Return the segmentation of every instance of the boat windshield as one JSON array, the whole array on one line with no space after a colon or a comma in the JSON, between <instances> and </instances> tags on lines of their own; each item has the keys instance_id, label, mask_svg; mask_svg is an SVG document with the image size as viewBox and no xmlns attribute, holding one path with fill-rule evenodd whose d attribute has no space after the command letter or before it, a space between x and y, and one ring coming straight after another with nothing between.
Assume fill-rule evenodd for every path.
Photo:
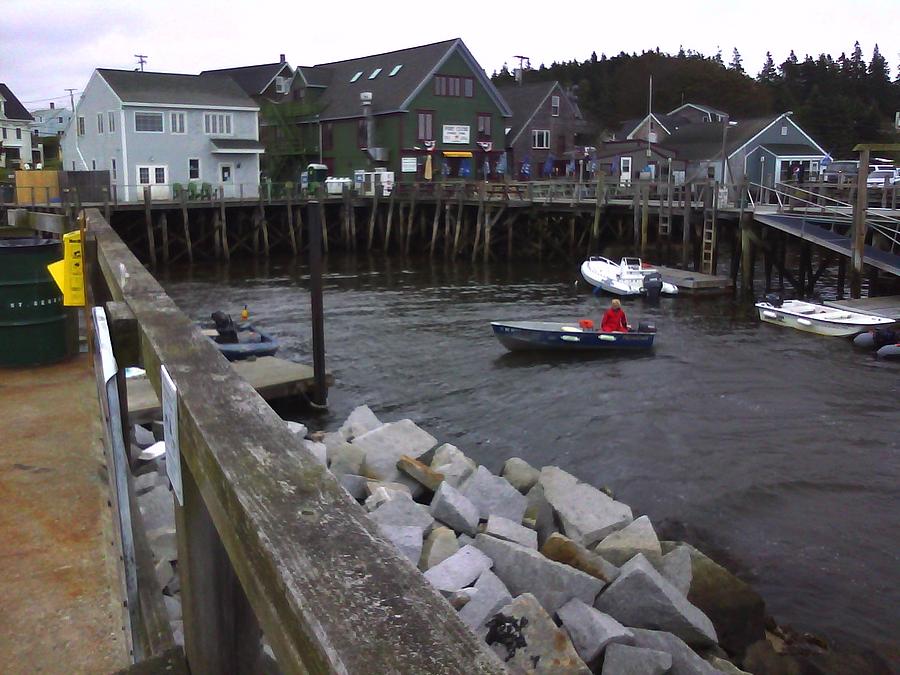
<instances>
[{"instance_id":1,"label":"boat windshield","mask_svg":"<svg viewBox=\"0 0 900 675\"><path fill-rule=\"evenodd\" d=\"M626 257L622 259L622 265L630 269L641 269L642 262L640 258L634 258Z\"/></svg>"}]
</instances>

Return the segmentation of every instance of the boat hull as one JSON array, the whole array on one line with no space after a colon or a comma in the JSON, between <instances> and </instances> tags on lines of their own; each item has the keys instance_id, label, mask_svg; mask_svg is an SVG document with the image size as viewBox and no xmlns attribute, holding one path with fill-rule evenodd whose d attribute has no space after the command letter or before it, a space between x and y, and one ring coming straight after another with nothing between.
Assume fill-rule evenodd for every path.
<instances>
[{"instance_id":1,"label":"boat hull","mask_svg":"<svg viewBox=\"0 0 900 675\"><path fill-rule=\"evenodd\" d=\"M655 333L630 332L626 333L607 333L591 330L585 330L567 324L544 322L491 322L493 333L500 343L510 351L559 351L582 352L611 351L647 351L653 347Z\"/></svg>"},{"instance_id":2,"label":"boat hull","mask_svg":"<svg viewBox=\"0 0 900 675\"><path fill-rule=\"evenodd\" d=\"M227 360L231 361L275 355L280 345L275 338L251 324L240 324L236 326L239 340L237 343L228 343L218 342L213 334L214 330L204 326L205 333Z\"/></svg>"},{"instance_id":3,"label":"boat hull","mask_svg":"<svg viewBox=\"0 0 900 675\"><path fill-rule=\"evenodd\" d=\"M643 280L646 275L656 271L652 268L648 268L623 274L620 266L606 259L600 258L592 258L582 263L581 274L587 283L608 293L624 297L631 297L640 296L645 293ZM678 290L677 286L668 282L663 282L661 294L668 295L678 295Z\"/></svg>"},{"instance_id":4,"label":"boat hull","mask_svg":"<svg viewBox=\"0 0 900 675\"><path fill-rule=\"evenodd\" d=\"M864 331L892 324L890 319L840 310L798 301L785 301L780 308L767 302L756 303L759 317L762 321L820 335L834 337L852 337Z\"/></svg>"}]
</instances>

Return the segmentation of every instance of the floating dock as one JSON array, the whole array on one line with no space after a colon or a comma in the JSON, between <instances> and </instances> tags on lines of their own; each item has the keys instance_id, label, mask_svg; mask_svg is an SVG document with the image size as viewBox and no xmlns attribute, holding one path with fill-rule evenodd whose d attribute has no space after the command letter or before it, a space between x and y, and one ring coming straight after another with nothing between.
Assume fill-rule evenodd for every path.
<instances>
[{"instance_id":1,"label":"floating dock","mask_svg":"<svg viewBox=\"0 0 900 675\"><path fill-rule=\"evenodd\" d=\"M267 401L279 400L307 394L312 391L315 385L313 367L270 356L252 360L232 361L233 368ZM145 376L127 379L127 391L129 416L131 424L145 424L161 418L160 404L152 385ZM330 373L326 375L328 387L333 384L333 378Z\"/></svg>"},{"instance_id":2,"label":"floating dock","mask_svg":"<svg viewBox=\"0 0 900 675\"><path fill-rule=\"evenodd\" d=\"M854 300L849 299L834 301L826 301L824 304L830 307L880 316L890 318L896 321L900 321L900 296L881 296L869 298L854 299Z\"/></svg>"},{"instance_id":3,"label":"floating dock","mask_svg":"<svg viewBox=\"0 0 900 675\"><path fill-rule=\"evenodd\" d=\"M717 294L730 292L734 286L732 280L729 276L711 275L689 270L660 266L656 268L662 276L663 281L675 284L679 290L679 294Z\"/></svg>"}]
</instances>

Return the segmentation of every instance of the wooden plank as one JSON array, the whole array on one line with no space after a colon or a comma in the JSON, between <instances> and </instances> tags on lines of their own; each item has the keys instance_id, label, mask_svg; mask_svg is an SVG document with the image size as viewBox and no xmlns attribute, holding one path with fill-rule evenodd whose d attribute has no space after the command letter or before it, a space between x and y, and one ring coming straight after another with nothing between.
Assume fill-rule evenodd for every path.
<instances>
[{"instance_id":1,"label":"wooden plank","mask_svg":"<svg viewBox=\"0 0 900 675\"><path fill-rule=\"evenodd\" d=\"M872 298L849 299L834 301L826 301L824 304L828 306L847 310L866 313L890 318L896 321L900 321L900 296L880 296Z\"/></svg>"},{"instance_id":2,"label":"wooden plank","mask_svg":"<svg viewBox=\"0 0 900 675\"><path fill-rule=\"evenodd\" d=\"M725 292L731 289L733 285L731 278L727 276L705 274L689 270L674 268L663 266L655 267L660 273L664 281L675 284L679 289L679 293L708 293Z\"/></svg>"}]
</instances>

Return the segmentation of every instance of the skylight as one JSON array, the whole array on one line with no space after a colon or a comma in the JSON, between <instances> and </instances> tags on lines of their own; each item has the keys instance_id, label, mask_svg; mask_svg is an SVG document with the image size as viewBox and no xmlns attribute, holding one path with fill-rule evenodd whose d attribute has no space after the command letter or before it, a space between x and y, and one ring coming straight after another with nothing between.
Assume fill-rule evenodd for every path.
<instances>
[{"instance_id":1,"label":"skylight","mask_svg":"<svg viewBox=\"0 0 900 675\"><path fill-rule=\"evenodd\" d=\"M369 75L368 79L371 80L375 79L380 73L383 69L379 67L379 68L374 69L370 75Z\"/></svg>"},{"instance_id":2,"label":"skylight","mask_svg":"<svg viewBox=\"0 0 900 675\"><path fill-rule=\"evenodd\" d=\"M389 76L390 77L397 75L403 66L400 64L401 65L397 65L390 71Z\"/></svg>"},{"instance_id":3,"label":"skylight","mask_svg":"<svg viewBox=\"0 0 900 675\"><path fill-rule=\"evenodd\" d=\"M355 82L361 77L363 73L362 71L358 71L350 80L351 83Z\"/></svg>"}]
</instances>

